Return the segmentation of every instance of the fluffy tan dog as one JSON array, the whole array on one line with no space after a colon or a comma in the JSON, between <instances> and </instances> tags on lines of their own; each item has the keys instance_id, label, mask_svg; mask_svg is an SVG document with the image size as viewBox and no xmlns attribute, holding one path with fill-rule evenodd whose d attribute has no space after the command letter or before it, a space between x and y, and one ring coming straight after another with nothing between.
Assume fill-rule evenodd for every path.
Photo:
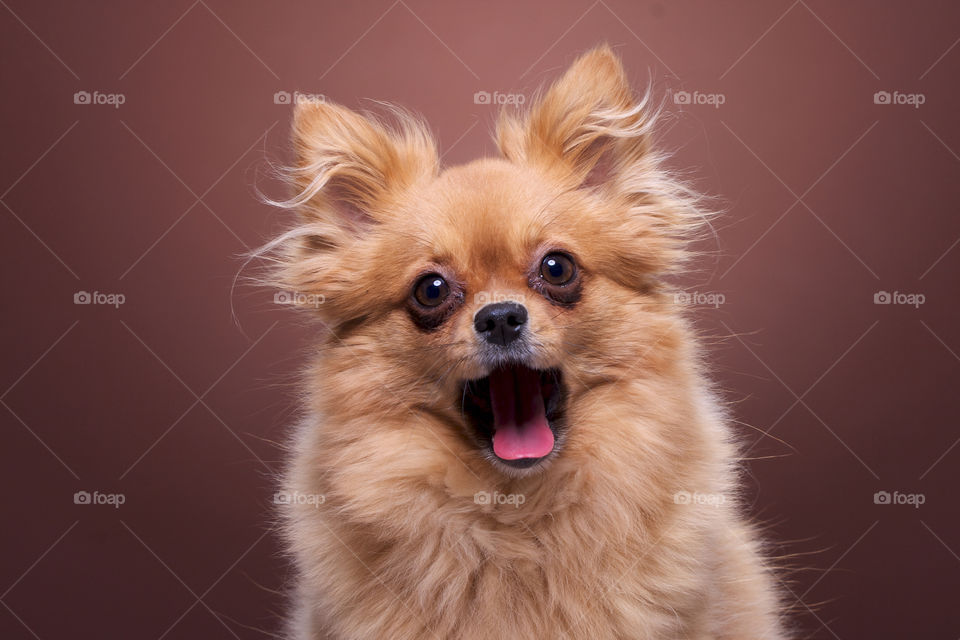
<instances>
[{"instance_id":1,"label":"fluffy tan dog","mask_svg":"<svg viewBox=\"0 0 960 640\"><path fill-rule=\"evenodd\" d=\"M297 104L294 125L296 194L287 204L299 211L299 225L270 245L279 250L276 280L328 327L305 377L306 405L284 481L286 541L297 565L297 603L289 634L296 639L758 639L783 639L777 597L754 535L737 510L732 436L700 364L695 338L663 277L685 258L685 242L703 220L691 195L665 173L651 144L652 114L645 100L636 100L617 57L604 46L585 55L524 114L504 114L497 129L501 156L443 170L427 128L400 112L393 127L335 104Z\"/></svg>"}]
</instances>

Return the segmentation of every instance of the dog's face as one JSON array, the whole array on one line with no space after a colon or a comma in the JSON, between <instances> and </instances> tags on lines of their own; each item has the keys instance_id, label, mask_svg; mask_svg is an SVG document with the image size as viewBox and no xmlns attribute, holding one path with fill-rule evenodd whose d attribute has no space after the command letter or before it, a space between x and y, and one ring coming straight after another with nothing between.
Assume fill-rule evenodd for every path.
<instances>
[{"instance_id":1,"label":"dog's face","mask_svg":"<svg viewBox=\"0 0 960 640\"><path fill-rule=\"evenodd\" d=\"M326 373L335 377L324 412L390 412L398 419L424 412L449 430L443 445L453 457L483 459L499 472L521 476L547 467L547 461L605 441L577 432L587 411L597 416L596 389L624 387L644 378L667 375L674 344L668 332L676 313L660 290L659 277L682 258L681 237L691 224L693 209L659 169L649 141L650 114L632 96L617 58L605 48L586 55L524 116L503 116L498 131L502 156L440 171L433 142L421 126L405 116L392 132L365 117L335 105L300 104L294 123L299 162L295 175L300 194L293 202L303 213L304 223L295 230L279 276L286 287L325 296L318 311L334 333L325 358L336 360Z\"/></svg>"}]
</instances>

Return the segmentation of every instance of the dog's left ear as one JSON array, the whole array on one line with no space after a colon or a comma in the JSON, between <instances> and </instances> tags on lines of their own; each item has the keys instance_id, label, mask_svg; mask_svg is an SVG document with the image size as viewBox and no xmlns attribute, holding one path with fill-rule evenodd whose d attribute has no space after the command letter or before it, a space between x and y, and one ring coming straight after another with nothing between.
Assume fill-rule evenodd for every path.
<instances>
[{"instance_id":1,"label":"dog's left ear","mask_svg":"<svg viewBox=\"0 0 960 640\"><path fill-rule=\"evenodd\" d=\"M505 112L498 125L498 142L502 153L510 160L531 162L566 174L565 178L582 187L614 186L623 173L635 169L636 164L643 161L650 151L649 131L652 124L645 101L635 99L620 60L605 44L581 56L557 82L531 108L525 119L520 119Z\"/></svg>"},{"instance_id":2,"label":"dog's left ear","mask_svg":"<svg viewBox=\"0 0 960 640\"><path fill-rule=\"evenodd\" d=\"M678 270L690 255L688 244L707 217L698 207L698 196L664 170L652 140L655 112L649 103L649 96L638 99L631 89L620 60L607 45L583 54L555 84L522 115L503 112L498 127L498 144L503 155L513 162L534 166L556 179L563 188L583 191L599 198L594 209L603 219L597 229L598 245L603 246L600 266L625 285L646 291L652 276Z\"/></svg>"}]
</instances>

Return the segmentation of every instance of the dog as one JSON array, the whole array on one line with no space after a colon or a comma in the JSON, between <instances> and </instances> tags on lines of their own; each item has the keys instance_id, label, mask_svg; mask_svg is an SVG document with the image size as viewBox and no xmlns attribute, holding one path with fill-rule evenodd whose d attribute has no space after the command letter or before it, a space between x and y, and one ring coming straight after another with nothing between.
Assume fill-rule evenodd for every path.
<instances>
[{"instance_id":1,"label":"dog","mask_svg":"<svg viewBox=\"0 0 960 640\"><path fill-rule=\"evenodd\" d=\"M657 108L630 88L621 61L604 45L581 56L558 80L524 109L502 112L496 128L499 156L441 169L434 140L420 120L396 108L386 119L327 102L303 101L295 106L292 137L296 160L289 173L294 195L282 204L297 211L295 226L272 242L272 281L325 327L303 376L304 402L281 487L284 540L296 569L289 637L299 640L544 639L716 639L775 640L788 637L775 575L765 559L760 537L737 505L737 444L709 377L693 330L668 281L691 257L690 243L706 220L699 197L670 175L653 141Z\"/></svg>"}]
</instances>

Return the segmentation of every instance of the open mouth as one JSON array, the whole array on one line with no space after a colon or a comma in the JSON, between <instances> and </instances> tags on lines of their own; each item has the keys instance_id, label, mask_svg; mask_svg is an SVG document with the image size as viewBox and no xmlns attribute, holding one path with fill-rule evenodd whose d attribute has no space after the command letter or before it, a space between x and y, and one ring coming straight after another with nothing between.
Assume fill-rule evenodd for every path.
<instances>
[{"instance_id":1,"label":"open mouth","mask_svg":"<svg viewBox=\"0 0 960 640\"><path fill-rule=\"evenodd\" d=\"M497 368L486 377L465 382L462 397L462 408L480 444L491 452L494 457L505 465L520 469L532 467L555 451L560 430L564 405L564 390L561 373L558 369L536 370L517 362Z\"/></svg>"}]
</instances>

